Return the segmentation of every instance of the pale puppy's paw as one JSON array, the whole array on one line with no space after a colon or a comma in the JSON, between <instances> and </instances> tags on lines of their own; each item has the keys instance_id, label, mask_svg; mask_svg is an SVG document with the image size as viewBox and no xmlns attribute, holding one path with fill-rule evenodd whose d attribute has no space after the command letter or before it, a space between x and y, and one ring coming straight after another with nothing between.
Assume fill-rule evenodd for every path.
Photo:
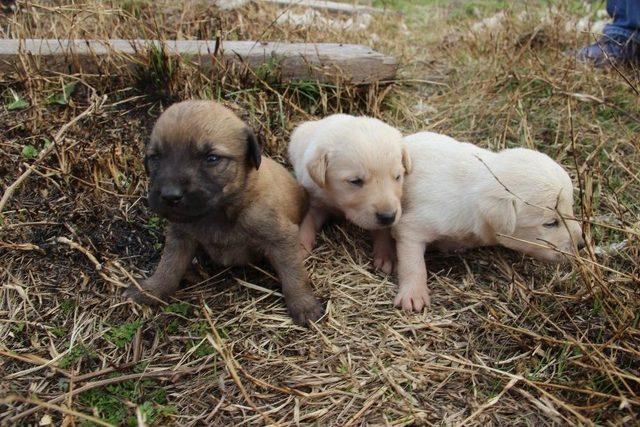
<instances>
[{"instance_id":1,"label":"pale puppy's paw","mask_svg":"<svg viewBox=\"0 0 640 427\"><path fill-rule=\"evenodd\" d=\"M374 251L374 267L376 271L381 271L386 274L392 274L394 266L393 251Z\"/></svg>"},{"instance_id":2,"label":"pale puppy's paw","mask_svg":"<svg viewBox=\"0 0 640 427\"><path fill-rule=\"evenodd\" d=\"M428 287L422 283L421 285L400 287L394 301L394 305L407 311L414 311L419 312L430 305L430 293Z\"/></svg>"},{"instance_id":3,"label":"pale puppy's paw","mask_svg":"<svg viewBox=\"0 0 640 427\"><path fill-rule=\"evenodd\" d=\"M304 230L300 230L299 240L301 248L301 251L305 257L309 255L312 251L315 245L315 232L308 232Z\"/></svg>"}]
</instances>

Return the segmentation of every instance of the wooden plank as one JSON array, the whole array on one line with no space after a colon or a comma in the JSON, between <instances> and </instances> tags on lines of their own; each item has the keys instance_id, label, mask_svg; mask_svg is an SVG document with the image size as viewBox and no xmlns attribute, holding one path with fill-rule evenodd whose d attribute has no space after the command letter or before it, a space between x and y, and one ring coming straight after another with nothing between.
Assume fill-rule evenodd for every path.
<instances>
[{"instance_id":1,"label":"wooden plank","mask_svg":"<svg viewBox=\"0 0 640 427\"><path fill-rule=\"evenodd\" d=\"M369 6L349 3L343 3L321 0L260 0L263 2L277 4L283 6L297 6L323 10L332 12L355 13L383 13L382 9Z\"/></svg>"},{"instance_id":2,"label":"wooden plank","mask_svg":"<svg viewBox=\"0 0 640 427\"><path fill-rule=\"evenodd\" d=\"M186 61L194 62L206 72L222 64L229 66L257 68L266 64L278 71L284 81L304 80L333 81L340 75L344 81L358 84L393 79L397 70L397 65L394 57L383 55L363 45L319 43L294 43L239 41L229 41L222 43L216 58L213 54L216 50L215 41L189 40L174 41L140 40L105 40L1 39L0 44L0 72L5 73L25 69L21 60L27 60L33 66L64 73L74 72L95 73L107 72L105 66L110 63L124 63L130 65L153 45L160 47L162 43L168 56L180 56Z\"/></svg>"}]
</instances>

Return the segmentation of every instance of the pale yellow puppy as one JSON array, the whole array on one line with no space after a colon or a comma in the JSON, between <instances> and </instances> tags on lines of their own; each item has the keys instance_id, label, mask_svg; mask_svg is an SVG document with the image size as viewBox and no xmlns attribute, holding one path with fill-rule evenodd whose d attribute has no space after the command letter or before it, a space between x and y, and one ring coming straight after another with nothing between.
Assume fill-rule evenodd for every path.
<instances>
[{"instance_id":1,"label":"pale yellow puppy","mask_svg":"<svg viewBox=\"0 0 640 427\"><path fill-rule=\"evenodd\" d=\"M430 301L424 253L428 246L449 250L491 245L501 245L545 261L561 261L566 253L574 253L584 245L580 223L574 219L572 182L567 172L557 163L545 154L524 148L507 149L496 153L437 133L423 132L405 137L414 168L413 173L405 181L404 214L392 231L397 243L399 290L394 304L407 310L421 311Z\"/></svg>"},{"instance_id":2,"label":"pale yellow puppy","mask_svg":"<svg viewBox=\"0 0 640 427\"><path fill-rule=\"evenodd\" d=\"M400 131L374 118L335 114L320 120L301 123L292 133L289 148L289 158L298 180L307 190L311 197L310 210L301 225L300 236L302 247L310 253L315 243L315 235L330 215L342 215L355 224L372 232L374 239L374 266L389 274L392 270L394 253L389 230L402 216L401 200L404 177L411 172L411 163Z\"/></svg>"}]
</instances>

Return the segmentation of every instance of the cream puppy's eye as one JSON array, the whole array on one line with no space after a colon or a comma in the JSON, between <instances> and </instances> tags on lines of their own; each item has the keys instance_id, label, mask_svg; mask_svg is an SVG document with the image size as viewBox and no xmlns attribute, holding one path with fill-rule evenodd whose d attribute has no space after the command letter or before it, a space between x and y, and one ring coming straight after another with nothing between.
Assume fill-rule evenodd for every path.
<instances>
[{"instance_id":1,"label":"cream puppy's eye","mask_svg":"<svg viewBox=\"0 0 640 427\"><path fill-rule=\"evenodd\" d=\"M398 174L395 178L396 181L400 181L402 178L402 174Z\"/></svg>"},{"instance_id":2,"label":"cream puppy's eye","mask_svg":"<svg viewBox=\"0 0 640 427\"><path fill-rule=\"evenodd\" d=\"M551 221L543 224L544 227L551 228L557 227L559 224L559 223L558 219L555 219Z\"/></svg>"},{"instance_id":3,"label":"cream puppy's eye","mask_svg":"<svg viewBox=\"0 0 640 427\"><path fill-rule=\"evenodd\" d=\"M357 187L361 187L365 184L364 183L363 179L359 178L354 178L356 179L349 179L348 182L352 185Z\"/></svg>"}]
</instances>

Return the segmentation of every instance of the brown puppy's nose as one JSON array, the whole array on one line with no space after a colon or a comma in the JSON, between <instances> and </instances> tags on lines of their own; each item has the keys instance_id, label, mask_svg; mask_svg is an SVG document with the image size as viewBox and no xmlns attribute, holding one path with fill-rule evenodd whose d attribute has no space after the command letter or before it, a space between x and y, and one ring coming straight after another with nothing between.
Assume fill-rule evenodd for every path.
<instances>
[{"instance_id":1,"label":"brown puppy's nose","mask_svg":"<svg viewBox=\"0 0 640 427\"><path fill-rule=\"evenodd\" d=\"M396 217L397 210L392 212L377 212L376 214L376 218L379 224L384 225L389 225L393 223Z\"/></svg>"},{"instance_id":2,"label":"brown puppy's nose","mask_svg":"<svg viewBox=\"0 0 640 427\"><path fill-rule=\"evenodd\" d=\"M174 205L180 202L184 195L183 190L177 186L170 185L168 186L164 186L161 190L161 197L166 203L170 205Z\"/></svg>"}]
</instances>

